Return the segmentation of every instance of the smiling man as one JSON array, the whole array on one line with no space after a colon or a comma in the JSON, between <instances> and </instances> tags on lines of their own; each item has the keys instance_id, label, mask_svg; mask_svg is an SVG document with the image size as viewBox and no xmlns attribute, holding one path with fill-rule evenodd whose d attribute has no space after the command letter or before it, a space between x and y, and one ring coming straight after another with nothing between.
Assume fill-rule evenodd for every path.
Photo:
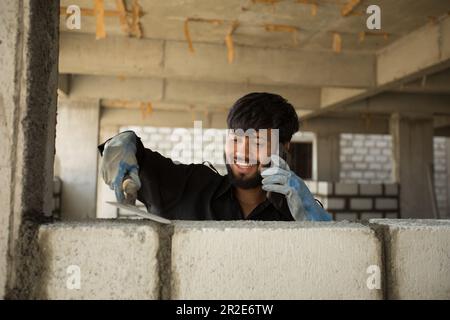
<instances>
[{"instance_id":1,"label":"smiling man","mask_svg":"<svg viewBox=\"0 0 450 320\"><path fill-rule=\"evenodd\" d=\"M172 160L144 147L140 139L131 131L122 132L98 147L102 155L101 168L104 181L113 189L119 202L137 198L146 205L148 211L169 219L192 220L282 220L286 221L299 220L330 221L331 217L315 200L303 181L291 171L283 158L289 147L292 136L299 128L297 115L292 105L279 95L267 93L251 93L241 98L232 106L227 119L228 128L232 129L227 138L224 156L228 173L224 177L204 164L175 164ZM129 182L133 188L124 187L124 181ZM282 150L280 158L278 150Z\"/></svg>"}]
</instances>

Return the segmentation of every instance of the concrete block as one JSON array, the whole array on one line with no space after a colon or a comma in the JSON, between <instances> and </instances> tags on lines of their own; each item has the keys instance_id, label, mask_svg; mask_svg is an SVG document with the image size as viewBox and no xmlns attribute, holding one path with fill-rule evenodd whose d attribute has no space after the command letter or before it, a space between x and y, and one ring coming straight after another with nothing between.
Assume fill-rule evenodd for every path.
<instances>
[{"instance_id":1,"label":"concrete block","mask_svg":"<svg viewBox=\"0 0 450 320\"><path fill-rule=\"evenodd\" d=\"M387 298L392 299L450 299L450 221L446 220L400 220L376 219L369 221L382 226L387 244L386 260L387 280Z\"/></svg>"},{"instance_id":2,"label":"concrete block","mask_svg":"<svg viewBox=\"0 0 450 320\"><path fill-rule=\"evenodd\" d=\"M363 170L367 169L368 165L368 164L364 162L359 162L361 163L356 163L355 166L356 169Z\"/></svg>"},{"instance_id":3,"label":"concrete block","mask_svg":"<svg viewBox=\"0 0 450 320\"><path fill-rule=\"evenodd\" d=\"M376 157L376 161L381 162L386 162L390 159L385 155L379 155L377 156Z\"/></svg>"},{"instance_id":4,"label":"concrete block","mask_svg":"<svg viewBox=\"0 0 450 320\"><path fill-rule=\"evenodd\" d=\"M369 198L366 199L362 198L356 198L350 200L350 206L351 210L372 210L373 208L373 200Z\"/></svg>"},{"instance_id":5,"label":"concrete block","mask_svg":"<svg viewBox=\"0 0 450 320\"><path fill-rule=\"evenodd\" d=\"M149 137L149 140L154 142L158 142L164 140L165 136L157 133L153 134L152 133Z\"/></svg>"},{"instance_id":6,"label":"concrete block","mask_svg":"<svg viewBox=\"0 0 450 320\"><path fill-rule=\"evenodd\" d=\"M318 194L323 195L328 195L332 194L333 190L333 183L321 181L319 181L317 185L317 190Z\"/></svg>"},{"instance_id":7,"label":"concrete block","mask_svg":"<svg viewBox=\"0 0 450 320\"><path fill-rule=\"evenodd\" d=\"M375 172L369 171L367 171L363 173L363 177L366 179L371 179L375 178L375 174L376 176Z\"/></svg>"},{"instance_id":8,"label":"concrete block","mask_svg":"<svg viewBox=\"0 0 450 320\"><path fill-rule=\"evenodd\" d=\"M341 134L341 139L345 141L349 141L349 142L353 140L353 134L352 134L345 133Z\"/></svg>"},{"instance_id":9,"label":"concrete block","mask_svg":"<svg viewBox=\"0 0 450 320\"><path fill-rule=\"evenodd\" d=\"M349 155L354 153L355 151L355 149L351 147L346 147L341 149L341 154L345 155Z\"/></svg>"},{"instance_id":10,"label":"concrete block","mask_svg":"<svg viewBox=\"0 0 450 320\"><path fill-rule=\"evenodd\" d=\"M362 148L357 148L355 151L356 154L363 155L367 154L368 150L369 149L365 148L360 147Z\"/></svg>"},{"instance_id":11,"label":"concrete block","mask_svg":"<svg viewBox=\"0 0 450 320\"><path fill-rule=\"evenodd\" d=\"M336 221L353 221L357 220L357 214L353 213L336 213Z\"/></svg>"},{"instance_id":12,"label":"concrete block","mask_svg":"<svg viewBox=\"0 0 450 320\"><path fill-rule=\"evenodd\" d=\"M157 132L158 130L159 129L155 127L151 127L148 126L144 127L143 128L143 132L146 133L153 134Z\"/></svg>"},{"instance_id":13,"label":"concrete block","mask_svg":"<svg viewBox=\"0 0 450 320\"><path fill-rule=\"evenodd\" d=\"M358 185L356 184L352 184L336 183L335 186L335 194L338 195L357 195L358 193Z\"/></svg>"},{"instance_id":14,"label":"concrete block","mask_svg":"<svg viewBox=\"0 0 450 320\"><path fill-rule=\"evenodd\" d=\"M378 210L394 210L398 209L398 203L397 199L381 198L377 198L375 201L375 208Z\"/></svg>"},{"instance_id":15,"label":"concrete block","mask_svg":"<svg viewBox=\"0 0 450 320\"><path fill-rule=\"evenodd\" d=\"M369 154L372 155L379 155L381 152L379 148L370 148L369 150Z\"/></svg>"},{"instance_id":16,"label":"concrete block","mask_svg":"<svg viewBox=\"0 0 450 320\"><path fill-rule=\"evenodd\" d=\"M346 170L352 170L354 168L354 164L351 162L345 162L341 164L341 169Z\"/></svg>"},{"instance_id":17,"label":"concrete block","mask_svg":"<svg viewBox=\"0 0 450 320\"><path fill-rule=\"evenodd\" d=\"M333 198L326 198L323 200L323 204L326 210L343 210L345 207L345 199Z\"/></svg>"},{"instance_id":18,"label":"concrete block","mask_svg":"<svg viewBox=\"0 0 450 320\"><path fill-rule=\"evenodd\" d=\"M372 212L365 212L361 213L361 220L379 219L383 217L383 215L382 213Z\"/></svg>"},{"instance_id":19,"label":"concrete block","mask_svg":"<svg viewBox=\"0 0 450 320\"><path fill-rule=\"evenodd\" d=\"M360 194L363 195L382 195L382 185L380 184L361 184L360 187Z\"/></svg>"},{"instance_id":20,"label":"concrete block","mask_svg":"<svg viewBox=\"0 0 450 320\"><path fill-rule=\"evenodd\" d=\"M369 165L369 169L372 170L381 170L382 168L382 164L380 163L370 163ZM367 156L367 159L365 160L370 161L375 161L373 160L369 160Z\"/></svg>"},{"instance_id":21,"label":"concrete block","mask_svg":"<svg viewBox=\"0 0 450 320\"><path fill-rule=\"evenodd\" d=\"M171 298L176 299L379 299L383 297L382 290L370 290L367 286L367 268L372 265L382 266L380 240L372 229L357 223L260 222L240 221L238 222L180 222L174 225L171 260L172 265Z\"/></svg>"},{"instance_id":22,"label":"concrete block","mask_svg":"<svg viewBox=\"0 0 450 320\"><path fill-rule=\"evenodd\" d=\"M172 133L172 128L166 127L162 127L158 128L158 131L159 133L167 135Z\"/></svg>"},{"instance_id":23,"label":"concrete block","mask_svg":"<svg viewBox=\"0 0 450 320\"><path fill-rule=\"evenodd\" d=\"M157 254L159 243L159 239L156 227L151 224L142 222L92 222L86 223L58 223L40 226L38 241L43 268L41 277L40 299L159 299L159 284ZM77 290L77 277L78 273L80 281Z\"/></svg>"},{"instance_id":24,"label":"concrete block","mask_svg":"<svg viewBox=\"0 0 450 320\"><path fill-rule=\"evenodd\" d=\"M318 182L316 181L305 181L307 180L304 181L306 185L312 194L316 194L318 190L317 186Z\"/></svg>"},{"instance_id":25,"label":"concrete block","mask_svg":"<svg viewBox=\"0 0 450 320\"><path fill-rule=\"evenodd\" d=\"M385 191L385 195L391 196L395 196L399 194L398 185L399 184L386 184L384 185Z\"/></svg>"},{"instance_id":26,"label":"concrete block","mask_svg":"<svg viewBox=\"0 0 450 320\"><path fill-rule=\"evenodd\" d=\"M362 147L364 143L364 141L362 140L356 140L353 142L353 146L356 147Z\"/></svg>"},{"instance_id":27,"label":"concrete block","mask_svg":"<svg viewBox=\"0 0 450 320\"><path fill-rule=\"evenodd\" d=\"M362 156L364 155L353 155L351 159L353 162L358 162L362 161L364 157Z\"/></svg>"},{"instance_id":28,"label":"concrete block","mask_svg":"<svg viewBox=\"0 0 450 320\"><path fill-rule=\"evenodd\" d=\"M350 177L354 179L359 179L363 177L363 173L358 171L352 171L354 172L350 172ZM358 183L357 181L356 183Z\"/></svg>"}]
</instances>

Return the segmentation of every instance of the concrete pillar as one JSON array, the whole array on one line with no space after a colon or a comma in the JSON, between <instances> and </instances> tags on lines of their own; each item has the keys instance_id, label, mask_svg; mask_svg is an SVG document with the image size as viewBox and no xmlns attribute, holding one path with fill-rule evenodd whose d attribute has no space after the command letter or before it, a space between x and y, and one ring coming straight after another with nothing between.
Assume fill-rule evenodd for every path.
<instances>
[{"instance_id":1,"label":"concrete pillar","mask_svg":"<svg viewBox=\"0 0 450 320\"><path fill-rule=\"evenodd\" d=\"M338 182L340 178L340 133L322 133L318 132L316 142L317 140L317 158L317 180L321 181Z\"/></svg>"},{"instance_id":2,"label":"concrete pillar","mask_svg":"<svg viewBox=\"0 0 450 320\"><path fill-rule=\"evenodd\" d=\"M36 274L39 262L28 263L26 259L33 259L32 251L39 221L44 218L45 214L50 214L52 191L57 79L58 75L59 1L51 0L36 1L31 0L21 1L0 1L0 8L0 162L0 294L0 298L24 297L32 293L34 284L26 280L25 273Z\"/></svg>"},{"instance_id":3,"label":"concrete pillar","mask_svg":"<svg viewBox=\"0 0 450 320\"><path fill-rule=\"evenodd\" d=\"M446 156L447 176L447 210L446 214L448 219L450 219L450 138L447 138L446 141Z\"/></svg>"},{"instance_id":4,"label":"concrete pillar","mask_svg":"<svg viewBox=\"0 0 450 320\"><path fill-rule=\"evenodd\" d=\"M96 217L96 195L97 173L97 150L99 130L99 120L100 106L98 100L73 100L60 98L58 102L58 111L56 133L56 151L55 174L61 178L62 182L61 217L65 220L79 220Z\"/></svg>"},{"instance_id":5,"label":"concrete pillar","mask_svg":"<svg viewBox=\"0 0 450 320\"><path fill-rule=\"evenodd\" d=\"M402 218L434 218L432 206L432 200L427 171L433 162L433 123L432 119L425 118L411 118L398 114L392 114L390 121L390 131L392 136L393 156L393 177L395 182L400 183L400 206Z\"/></svg>"},{"instance_id":6,"label":"concrete pillar","mask_svg":"<svg viewBox=\"0 0 450 320\"><path fill-rule=\"evenodd\" d=\"M106 203L106 201L116 201L116 199L114 191L110 189L108 185L105 184L102 178L100 170L100 157L98 157L98 167L97 194L97 203L96 218L117 218L117 209L114 207ZM112 125L101 125L100 129L99 138L99 143L103 143L108 139L119 133L120 126Z\"/></svg>"}]
</instances>

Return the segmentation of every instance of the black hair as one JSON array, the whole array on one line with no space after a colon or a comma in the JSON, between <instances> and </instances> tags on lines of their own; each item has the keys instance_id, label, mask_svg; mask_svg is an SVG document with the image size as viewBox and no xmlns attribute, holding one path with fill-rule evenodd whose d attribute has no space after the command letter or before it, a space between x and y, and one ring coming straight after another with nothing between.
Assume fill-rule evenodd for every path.
<instances>
[{"instance_id":1,"label":"black hair","mask_svg":"<svg viewBox=\"0 0 450 320\"><path fill-rule=\"evenodd\" d=\"M290 141L293 134L299 130L299 120L296 112L293 106L285 99L279 95L270 93L260 92L256 92L245 95L236 101L230 110L227 119L228 129L243 129L241 130L253 129L257 130L262 129L279 129L279 138L281 143L285 143Z\"/></svg>"}]
</instances>

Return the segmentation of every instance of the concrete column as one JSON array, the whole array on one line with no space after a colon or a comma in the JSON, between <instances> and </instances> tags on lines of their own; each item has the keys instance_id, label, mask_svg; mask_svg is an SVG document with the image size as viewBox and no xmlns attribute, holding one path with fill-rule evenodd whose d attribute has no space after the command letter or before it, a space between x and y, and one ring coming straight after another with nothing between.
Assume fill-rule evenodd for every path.
<instances>
[{"instance_id":1,"label":"concrete column","mask_svg":"<svg viewBox=\"0 0 450 320\"><path fill-rule=\"evenodd\" d=\"M393 156L393 177L395 182L400 183L400 206L402 218L434 218L432 206L432 200L427 171L433 162L433 123L432 119L414 119L398 114L392 114L390 121L390 131L392 136Z\"/></svg>"},{"instance_id":2,"label":"concrete column","mask_svg":"<svg viewBox=\"0 0 450 320\"><path fill-rule=\"evenodd\" d=\"M34 246L38 226L37 222L44 218L45 214L50 214L51 206L53 169L57 79L58 70L59 16L59 1L51 0L36 1L31 0L21 1L0 1L0 8L0 182L0 298L26 297L31 294L35 285L32 281L27 281L25 274L37 274L39 262L35 260L31 263L26 259L33 259L32 251Z\"/></svg>"},{"instance_id":3,"label":"concrete column","mask_svg":"<svg viewBox=\"0 0 450 320\"><path fill-rule=\"evenodd\" d=\"M316 134L317 136L317 149L317 179L320 181L338 182L340 177L340 133L320 133L320 132Z\"/></svg>"},{"instance_id":4,"label":"concrete column","mask_svg":"<svg viewBox=\"0 0 450 320\"><path fill-rule=\"evenodd\" d=\"M446 141L446 156L447 176L447 213L446 211L447 218L449 218L450 220L450 138L447 138Z\"/></svg>"},{"instance_id":5,"label":"concrete column","mask_svg":"<svg viewBox=\"0 0 450 320\"><path fill-rule=\"evenodd\" d=\"M98 100L73 100L60 98L58 102L58 112L56 134L56 151L55 174L61 178L62 182L61 217L65 220L80 220L96 217L96 194L97 172L97 150L99 130L99 120L100 106Z\"/></svg>"},{"instance_id":6,"label":"concrete column","mask_svg":"<svg viewBox=\"0 0 450 320\"><path fill-rule=\"evenodd\" d=\"M110 189L108 185L105 184L102 178L100 170L100 157L98 157L98 165L97 196L97 203L96 218L117 218L117 209L114 207L106 203L106 201L116 201L115 195L114 191ZM110 126L106 125L101 125L100 129L99 138L99 143L103 143L108 139L119 133L120 126L116 126L114 125Z\"/></svg>"}]
</instances>

